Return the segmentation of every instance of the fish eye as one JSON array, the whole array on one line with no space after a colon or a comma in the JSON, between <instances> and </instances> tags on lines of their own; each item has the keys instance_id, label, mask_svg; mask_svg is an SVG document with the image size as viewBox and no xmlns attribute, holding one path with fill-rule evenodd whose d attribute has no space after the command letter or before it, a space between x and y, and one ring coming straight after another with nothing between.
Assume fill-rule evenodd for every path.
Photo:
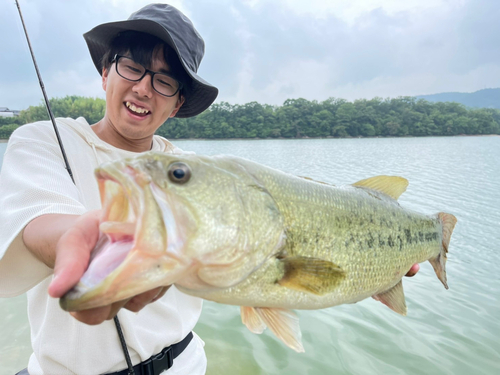
<instances>
[{"instance_id":1,"label":"fish eye","mask_svg":"<svg viewBox=\"0 0 500 375\"><path fill-rule=\"evenodd\" d=\"M186 164L178 162L174 163L169 166L168 175L169 178L172 182L181 184L185 183L189 180L191 176L191 172L189 168Z\"/></svg>"}]
</instances>

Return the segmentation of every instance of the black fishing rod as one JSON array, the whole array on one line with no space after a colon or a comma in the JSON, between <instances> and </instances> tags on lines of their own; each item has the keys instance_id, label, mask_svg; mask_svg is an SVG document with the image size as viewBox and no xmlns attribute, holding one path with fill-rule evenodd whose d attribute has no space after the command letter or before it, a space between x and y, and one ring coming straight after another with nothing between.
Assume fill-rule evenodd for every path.
<instances>
[{"instance_id":1,"label":"black fishing rod","mask_svg":"<svg viewBox=\"0 0 500 375\"><path fill-rule=\"evenodd\" d=\"M47 96L40 72L39 71L38 66L34 54L29 38L18 0L15 0L28 45L43 95L47 110L53 126L56 136L65 164L65 168L74 184L76 185L64 148L53 113L50 106L49 100ZM127 364L129 375L133 375L135 374L128 351L122 330L117 316L116 314L114 321Z\"/></svg>"},{"instance_id":2,"label":"black fishing rod","mask_svg":"<svg viewBox=\"0 0 500 375\"><path fill-rule=\"evenodd\" d=\"M42 92L48 113L52 123L56 136L64 161L66 170L67 170L74 184L75 183L71 169L68 162L67 158L61 138L58 129L54 116L51 109L47 95L45 89L32 48L22 14L18 0L15 0L18 10L26 38L31 55L37 75Z\"/></svg>"}]
</instances>

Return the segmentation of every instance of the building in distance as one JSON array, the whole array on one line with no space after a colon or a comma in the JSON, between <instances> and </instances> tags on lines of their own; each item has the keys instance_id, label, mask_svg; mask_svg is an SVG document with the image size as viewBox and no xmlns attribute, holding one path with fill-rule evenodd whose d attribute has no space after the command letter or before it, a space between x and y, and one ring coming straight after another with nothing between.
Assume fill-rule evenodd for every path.
<instances>
[{"instance_id":1,"label":"building in distance","mask_svg":"<svg viewBox=\"0 0 500 375\"><path fill-rule=\"evenodd\" d=\"M10 110L9 108L5 107L0 107L0 117L15 117L19 115L20 111L18 110Z\"/></svg>"}]
</instances>

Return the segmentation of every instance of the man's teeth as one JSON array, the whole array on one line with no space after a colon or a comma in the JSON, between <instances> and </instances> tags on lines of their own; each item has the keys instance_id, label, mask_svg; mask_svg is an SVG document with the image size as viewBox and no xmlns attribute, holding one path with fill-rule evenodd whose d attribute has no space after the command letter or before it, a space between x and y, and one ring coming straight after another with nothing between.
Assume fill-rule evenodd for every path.
<instances>
[{"instance_id":1,"label":"man's teeth","mask_svg":"<svg viewBox=\"0 0 500 375\"><path fill-rule=\"evenodd\" d=\"M145 114L149 113L149 111L143 108L137 107L133 104L129 102L126 102L126 106L132 111L141 114Z\"/></svg>"}]
</instances>

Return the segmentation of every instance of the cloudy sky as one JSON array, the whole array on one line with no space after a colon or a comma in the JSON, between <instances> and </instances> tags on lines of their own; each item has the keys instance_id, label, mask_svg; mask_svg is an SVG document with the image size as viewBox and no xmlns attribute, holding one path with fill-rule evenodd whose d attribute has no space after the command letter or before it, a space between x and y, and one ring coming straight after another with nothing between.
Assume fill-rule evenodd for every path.
<instances>
[{"instance_id":1,"label":"cloudy sky","mask_svg":"<svg viewBox=\"0 0 500 375\"><path fill-rule=\"evenodd\" d=\"M348 99L427 94L452 91L471 92L485 88L500 87L500 8L497 0L173 0L169 1L191 19L206 42L206 52L199 74L220 89L218 100L233 103L257 102L281 105L285 99L298 97L321 101L331 96ZM104 97L99 76L91 61L82 34L98 24L126 19L132 12L150 2L141 0L20 0L21 8L49 98L75 95ZM42 97L14 0L3 1L0 10L0 107L22 109L41 103Z\"/></svg>"}]
</instances>

